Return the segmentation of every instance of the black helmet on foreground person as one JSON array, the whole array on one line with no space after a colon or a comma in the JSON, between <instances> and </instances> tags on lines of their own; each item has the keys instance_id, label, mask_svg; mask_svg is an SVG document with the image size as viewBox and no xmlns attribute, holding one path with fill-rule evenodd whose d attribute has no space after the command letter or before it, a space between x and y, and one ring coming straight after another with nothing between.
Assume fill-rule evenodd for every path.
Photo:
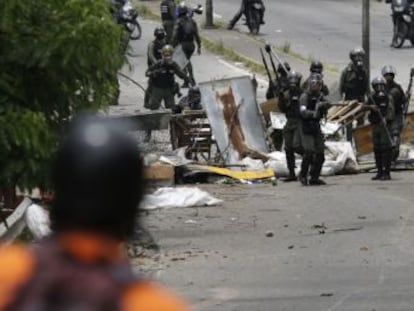
<instances>
[{"instance_id":1,"label":"black helmet on foreground person","mask_svg":"<svg viewBox=\"0 0 414 311\"><path fill-rule=\"evenodd\" d=\"M382 77L376 77L371 81L371 85L374 91L377 92L384 92L386 85L386 80Z\"/></svg>"},{"instance_id":2,"label":"black helmet on foreground person","mask_svg":"<svg viewBox=\"0 0 414 311\"><path fill-rule=\"evenodd\" d=\"M286 77L289 71L290 73L291 68L288 62L284 62L283 65L283 67L282 65L280 62L277 67L277 72L282 75L286 75ZM288 72L286 72L284 68L282 68L285 67Z\"/></svg>"},{"instance_id":3,"label":"black helmet on foreground person","mask_svg":"<svg viewBox=\"0 0 414 311\"><path fill-rule=\"evenodd\" d=\"M357 48L352 49L349 54L350 59L352 60L357 57L363 57L361 58L365 57L365 53L364 49L360 47L355 47Z\"/></svg>"},{"instance_id":4,"label":"black helmet on foreground person","mask_svg":"<svg viewBox=\"0 0 414 311\"><path fill-rule=\"evenodd\" d=\"M156 27L154 31L154 37L155 37L160 40L164 39L166 37L166 33L163 27Z\"/></svg>"},{"instance_id":5,"label":"black helmet on foreground person","mask_svg":"<svg viewBox=\"0 0 414 311\"><path fill-rule=\"evenodd\" d=\"M309 82L308 87L310 92L314 93L318 93L321 91L323 84L323 79L321 74L317 73L311 73L310 77L309 78Z\"/></svg>"},{"instance_id":6,"label":"black helmet on foreground person","mask_svg":"<svg viewBox=\"0 0 414 311\"><path fill-rule=\"evenodd\" d=\"M167 61L172 61L173 59L174 49L172 45L165 45L161 50L161 54L163 59Z\"/></svg>"},{"instance_id":7,"label":"black helmet on foreground person","mask_svg":"<svg viewBox=\"0 0 414 311\"><path fill-rule=\"evenodd\" d=\"M121 240L125 239L133 233L137 220L138 206L143 197L145 185L143 177L143 165L139 149L136 142L123 131L99 117L90 115L82 115L75 118L70 126L68 133L59 147L52 171L52 183L55 195L50 209L51 229L56 232L64 232L76 230L101 233Z\"/></svg>"},{"instance_id":8,"label":"black helmet on foreground person","mask_svg":"<svg viewBox=\"0 0 414 311\"><path fill-rule=\"evenodd\" d=\"M178 17L182 17L187 15L189 11L187 5L186 6L185 2L181 2L178 7Z\"/></svg>"},{"instance_id":9,"label":"black helmet on foreground person","mask_svg":"<svg viewBox=\"0 0 414 311\"><path fill-rule=\"evenodd\" d=\"M319 61L312 61L311 65L310 66L310 72L313 73L317 73L322 74L323 70L323 64Z\"/></svg>"},{"instance_id":10,"label":"black helmet on foreground person","mask_svg":"<svg viewBox=\"0 0 414 311\"><path fill-rule=\"evenodd\" d=\"M386 65L382 68L381 73L384 78L387 75L391 75L395 77L396 73L396 68L391 65Z\"/></svg>"},{"instance_id":11,"label":"black helmet on foreground person","mask_svg":"<svg viewBox=\"0 0 414 311\"><path fill-rule=\"evenodd\" d=\"M351 50L349 55L352 62L356 67L361 68L364 66L365 51L362 48L358 47Z\"/></svg>"},{"instance_id":12,"label":"black helmet on foreground person","mask_svg":"<svg viewBox=\"0 0 414 311\"><path fill-rule=\"evenodd\" d=\"M301 82L302 76L299 72L293 71L292 71L288 74L288 79L290 87L291 86L299 87Z\"/></svg>"}]
</instances>

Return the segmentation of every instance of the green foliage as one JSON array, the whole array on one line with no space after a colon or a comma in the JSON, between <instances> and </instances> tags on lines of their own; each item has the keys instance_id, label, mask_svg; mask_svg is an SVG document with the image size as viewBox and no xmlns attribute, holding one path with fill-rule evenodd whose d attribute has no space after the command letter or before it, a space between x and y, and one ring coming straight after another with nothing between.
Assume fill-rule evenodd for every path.
<instances>
[{"instance_id":1,"label":"green foliage","mask_svg":"<svg viewBox=\"0 0 414 311\"><path fill-rule=\"evenodd\" d=\"M40 0L32 1L9 0L0 2L0 184L16 184L22 187L44 184L46 168L56 148L57 141L71 116L81 109L99 109L109 105L117 91L117 70L121 67L125 60L121 47L122 29L112 21L107 0Z\"/></svg>"}]
</instances>

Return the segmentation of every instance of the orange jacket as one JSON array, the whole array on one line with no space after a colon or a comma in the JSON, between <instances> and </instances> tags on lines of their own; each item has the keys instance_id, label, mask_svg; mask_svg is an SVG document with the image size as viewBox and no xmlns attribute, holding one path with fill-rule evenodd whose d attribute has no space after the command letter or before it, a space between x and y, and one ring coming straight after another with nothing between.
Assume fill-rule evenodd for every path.
<instances>
[{"instance_id":1,"label":"orange jacket","mask_svg":"<svg viewBox=\"0 0 414 311\"><path fill-rule=\"evenodd\" d=\"M36 257L33 251L20 245L13 245L0 248L0 310L4 310L15 298L36 273ZM130 283L123 291L120 302L121 310L126 311L140 310L141 311L189 311L188 305L182 300L163 287L148 280L140 281ZM64 235L58 237L59 245L64 247L66 251L70 252L75 258L83 262L93 263L96 258L107 258L115 263L125 259L119 242L104 237L81 233L73 233Z\"/></svg>"}]
</instances>

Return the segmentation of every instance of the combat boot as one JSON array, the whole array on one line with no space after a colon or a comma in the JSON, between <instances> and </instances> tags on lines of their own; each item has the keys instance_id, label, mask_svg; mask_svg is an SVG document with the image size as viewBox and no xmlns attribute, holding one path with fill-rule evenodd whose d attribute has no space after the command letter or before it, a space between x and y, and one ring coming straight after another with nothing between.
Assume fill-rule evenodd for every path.
<instances>
[{"instance_id":1,"label":"combat boot","mask_svg":"<svg viewBox=\"0 0 414 311\"><path fill-rule=\"evenodd\" d=\"M289 172L289 176L282 181L287 182L297 181L298 179L295 174L295 157L293 152L287 151L286 154L287 165Z\"/></svg>"},{"instance_id":2,"label":"combat boot","mask_svg":"<svg viewBox=\"0 0 414 311\"><path fill-rule=\"evenodd\" d=\"M373 178L372 176L371 180L381 180L383 175L382 157L382 152L378 151L374 151L375 161L375 162L377 169L377 173Z\"/></svg>"},{"instance_id":3,"label":"combat boot","mask_svg":"<svg viewBox=\"0 0 414 311\"><path fill-rule=\"evenodd\" d=\"M309 185L316 185L314 186L326 185L326 182L318 178L319 179L313 179L312 177L309 181Z\"/></svg>"},{"instance_id":4,"label":"combat boot","mask_svg":"<svg viewBox=\"0 0 414 311\"><path fill-rule=\"evenodd\" d=\"M384 168L384 172L382 178L381 176L381 180L387 181L385 180L391 180L390 172L392 159L392 150L388 150L383 153L382 162Z\"/></svg>"},{"instance_id":5,"label":"combat boot","mask_svg":"<svg viewBox=\"0 0 414 311\"><path fill-rule=\"evenodd\" d=\"M308 186L308 175L309 167L311 163L312 158L313 158L311 154L305 154L303 157L302 162L300 176L300 180L303 186Z\"/></svg>"},{"instance_id":6,"label":"combat boot","mask_svg":"<svg viewBox=\"0 0 414 311\"><path fill-rule=\"evenodd\" d=\"M324 162L325 160L323 152L322 154L316 154L314 157L314 162L312 166L311 171L310 173L311 177L309 181L309 185L326 185L326 183L322 180L320 178L319 179L322 168Z\"/></svg>"}]
</instances>

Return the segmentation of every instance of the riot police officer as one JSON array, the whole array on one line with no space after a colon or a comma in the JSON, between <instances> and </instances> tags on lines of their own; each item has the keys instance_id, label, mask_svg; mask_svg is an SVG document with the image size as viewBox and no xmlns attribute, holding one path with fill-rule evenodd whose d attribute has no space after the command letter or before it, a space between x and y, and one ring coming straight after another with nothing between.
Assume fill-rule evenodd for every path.
<instances>
[{"instance_id":1,"label":"riot police officer","mask_svg":"<svg viewBox=\"0 0 414 311\"><path fill-rule=\"evenodd\" d=\"M146 107L151 110L158 110L163 100L166 109L171 109L175 106L174 99L176 91L175 75L182 79L187 83L194 84L193 80L186 75L173 60L174 48L170 45L165 45L162 49L162 59L154 64L147 70L146 75L150 79L153 89L151 92L148 104ZM148 131L145 140L148 142L152 134Z\"/></svg>"},{"instance_id":2,"label":"riot police officer","mask_svg":"<svg viewBox=\"0 0 414 311\"><path fill-rule=\"evenodd\" d=\"M249 5L253 4L254 3L259 3L262 5L262 9L260 14L261 22L263 25L264 23L264 16L265 8L264 4L262 0L242 0L241 6L239 10L235 15L227 27L230 31L242 16L243 14L247 17L247 10L249 9Z\"/></svg>"},{"instance_id":3,"label":"riot police officer","mask_svg":"<svg viewBox=\"0 0 414 311\"><path fill-rule=\"evenodd\" d=\"M160 4L160 8L161 18L163 25L164 28L166 32L166 39L167 43L171 44L172 40L173 30L176 18L176 14L175 13L176 9L176 5L174 0L162 0Z\"/></svg>"},{"instance_id":4,"label":"riot police officer","mask_svg":"<svg viewBox=\"0 0 414 311\"><path fill-rule=\"evenodd\" d=\"M403 89L400 84L396 83L394 79L395 79L396 71L394 67L390 65L385 65L382 69L381 73L386 81L386 90L388 94L392 96L394 106L395 118L395 125L391 134L394 140L395 146L392 159L394 161L398 158L399 154L399 149L401 138L401 134L403 129L404 123L404 114L405 108L408 103L408 100Z\"/></svg>"},{"instance_id":5,"label":"riot police officer","mask_svg":"<svg viewBox=\"0 0 414 311\"><path fill-rule=\"evenodd\" d=\"M197 44L197 50L198 54L201 54L201 40L199 34L198 27L195 21L188 14L188 10L187 5L183 4L178 7L178 19L174 28L172 42L174 47L180 44L187 59L188 59L188 63L185 69L192 80L195 81L192 67L191 58L195 50L194 40ZM183 87L188 87L188 85L184 83Z\"/></svg>"},{"instance_id":6,"label":"riot police officer","mask_svg":"<svg viewBox=\"0 0 414 311\"><path fill-rule=\"evenodd\" d=\"M148 68L150 67L158 61L162 59L162 56L161 52L162 48L166 45L166 34L165 30L161 27L157 27L154 31L154 35L155 39L149 43L147 51L147 60ZM151 80L149 80L147 89L146 89L144 101L144 107L147 107L149 102L150 95L152 90L152 85Z\"/></svg>"},{"instance_id":7,"label":"riot police officer","mask_svg":"<svg viewBox=\"0 0 414 311\"><path fill-rule=\"evenodd\" d=\"M310 75L313 73L317 73L322 75L323 78L323 68L324 70L323 64L319 61L312 61L311 65L310 66ZM308 89L309 80L309 76L303 83L302 86L302 90L305 91ZM329 90L325 83L324 83L322 87L322 91L325 96L328 96L329 94Z\"/></svg>"},{"instance_id":8,"label":"riot police officer","mask_svg":"<svg viewBox=\"0 0 414 311\"><path fill-rule=\"evenodd\" d=\"M280 93L278 102L279 108L286 116L287 122L283 130L283 136L285 143L285 150L287 166L289 171L289 175L284 181L288 182L297 180L295 172L295 152L302 153L301 148L299 128L301 119L299 103L300 96L302 92L300 85L302 77L300 73L292 71L288 76L289 85L287 90Z\"/></svg>"},{"instance_id":9,"label":"riot police officer","mask_svg":"<svg viewBox=\"0 0 414 311\"><path fill-rule=\"evenodd\" d=\"M269 85L266 94L266 99L271 99L277 97L277 95L284 91L288 89L289 82L288 79L288 75L291 69L289 63L285 62L283 64L278 64L276 72L277 70L277 75L276 79L273 81L269 81Z\"/></svg>"},{"instance_id":10,"label":"riot police officer","mask_svg":"<svg viewBox=\"0 0 414 311\"><path fill-rule=\"evenodd\" d=\"M372 84L373 91L366 102L367 107L371 110L368 117L369 122L372 124L372 137L374 148L374 153L377 170L377 174L371 180L391 180L390 172L392 156L393 141L391 135L395 118L394 104L392 98L388 93L386 89L386 82L384 78L379 77L372 80L371 86Z\"/></svg>"},{"instance_id":11,"label":"riot police officer","mask_svg":"<svg viewBox=\"0 0 414 311\"><path fill-rule=\"evenodd\" d=\"M147 51L147 59L148 67L149 67L154 64L162 58L161 49L167 44L166 39L166 33L163 27L156 27L154 31L154 40L149 43Z\"/></svg>"},{"instance_id":12,"label":"riot police officer","mask_svg":"<svg viewBox=\"0 0 414 311\"><path fill-rule=\"evenodd\" d=\"M179 102L174 108L174 112L177 113L181 113L183 109L184 111L185 109L194 110L199 110L203 109L202 105L201 104L201 93L199 87L195 86L189 88L187 95L187 96L182 97L179 101Z\"/></svg>"},{"instance_id":13,"label":"riot police officer","mask_svg":"<svg viewBox=\"0 0 414 311\"><path fill-rule=\"evenodd\" d=\"M320 179L320 175L323 164L325 160L324 153L324 137L320 125L320 120L325 116L330 105L324 98L322 91L323 81L321 74L313 73L310 77L308 90L303 93L300 98L301 130L301 143L304 151L301 168L300 179L303 186L312 185L325 185L326 183ZM307 178L310 173L310 179Z\"/></svg>"},{"instance_id":14,"label":"riot police officer","mask_svg":"<svg viewBox=\"0 0 414 311\"><path fill-rule=\"evenodd\" d=\"M352 100L356 100L360 102L365 102L365 98L367 93L369 84L368 77L368 73L364 63L365 51L361 48L356 48L350 51L349 56L352 62L342 71L340 80L339 91L343 99L348 101ZM352 140L352 124L349 124L346 129L346 136L348 141L351 142ZM364 117L362 117L357 120L357 125L359 126L364 124Z\"/></svg>"}]
</instances>

